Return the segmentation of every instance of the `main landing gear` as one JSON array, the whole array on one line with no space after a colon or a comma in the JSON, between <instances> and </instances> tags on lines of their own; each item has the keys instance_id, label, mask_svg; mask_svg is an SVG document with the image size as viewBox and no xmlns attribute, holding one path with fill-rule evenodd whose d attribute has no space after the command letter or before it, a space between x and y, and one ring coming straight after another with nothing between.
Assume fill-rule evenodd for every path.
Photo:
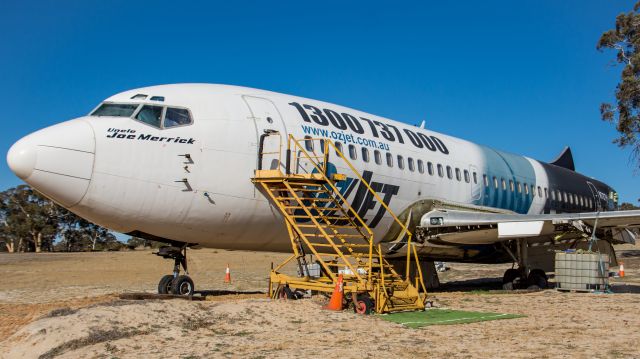
<instances>
[{"instance_id":1,"label":"main landing gear","mask_svg":"<svg viewBox=\"0 0 640 359\"><path fill-rule=\"evenodd\" d=\"M181 247L165 246L160 248L156 254L166 259L174 259L174 263L173 274L166 275L161 278L158 285L158 294L170 294L190 296L194 295L195 288L192 279L188 276L186 250L187 252L187 246L185 245ZM184 270L185 275L180 275L180 268L181 266Z\"/></svg>"},{"instance_id":2,"label":"main landing gear","mask_svg":"<svg viewBox=\"0 0 640 359\"><path fill-rule=\"evenodd\" d=\"M536 268L532 269L528 262L528 244L526 240L516 240L517 249L515 255L508 245L502 242L502 245L504 249L512 258L514 262L518 264L518 268L511 268L505 271L503 278L503 290L526 289L536 290L545 289L548 287L548 278L545 272L541 269Z\"/></svg>"}]
</instances>

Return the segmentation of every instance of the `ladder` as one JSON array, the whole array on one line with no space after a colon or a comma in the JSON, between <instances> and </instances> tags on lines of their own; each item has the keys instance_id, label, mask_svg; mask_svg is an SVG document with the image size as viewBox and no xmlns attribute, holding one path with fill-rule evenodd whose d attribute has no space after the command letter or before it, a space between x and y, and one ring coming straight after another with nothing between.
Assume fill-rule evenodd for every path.
<instances>
[{"instance_id":1,"label":"ladder","mask_svg":"<svg viewBox=\"0 0 640 359\"><path fill-rule=\"evenodd\" d=\"M283 217L292 247L293 254L270 272L269 295L274 298L282 294L285 286L289 292L293 290L308 290L329 293L333 291L339 275L343 276L343 289L346 299L355 302L360 298L367 297L373 311L380 313L411 310L424 310L426 302L426 291L420 266L416 265L417 271L414 285L408 278L412 258L418 264L418 255L411 241L411 233L403 222L399 220L347 159L333 142L327 139L313 138L296 139L289 134L284 167L278 156L276 169L262 169L261 162L263 155L271 152L262 152L264 148L259 148L259 164L252 181L278 210ZM376 244L373 232L337 188L335 184L348 178L343 174L336 173L329 161L329 153L335 153L336 160L344 163L387 211L407 236L406 273L404 279L383 256L380 244ZM300 276L294 277L278 272L295 258L297 262ZM309 275L309 256L319 265L321 274ZM268 135L280 136L277 132Z\"/></svg>"}]
</instances>

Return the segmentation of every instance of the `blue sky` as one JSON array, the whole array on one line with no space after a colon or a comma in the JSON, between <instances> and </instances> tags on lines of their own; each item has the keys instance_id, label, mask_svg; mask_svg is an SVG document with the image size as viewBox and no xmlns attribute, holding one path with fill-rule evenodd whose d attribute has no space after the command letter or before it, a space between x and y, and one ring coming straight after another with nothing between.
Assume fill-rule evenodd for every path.
<instances>
[{"instance_id":1,"label":"blue sky","mask_svg":"<svg viewBox=\"0 0 640 359\"><path fill-rule=\"evenodd\" d=\"M335 1L312 2L290 1L266 2L179 2L159 1L4 1L0 3L0 100L5 128L0 134L0 150L5 153L14 141L39 128L86 114L101 100L117 92L147 85L182 82L211 82L255 87L328 101L413 124L426 120L429 128L503 150L550 162L567 144L572 148L578 171L607 182L619 191L621 200L635 203L640 196L640 179L628 152L610 143L616 134L612 126L599 120L599 103L612 100L621 68L612 66L614 54L594 49L601 32L613 27L616 15L633 7L632 1L555 1L355 2ZM0 190L21 183L1 160L0 169Z\"/></svg>"}]
</instances>

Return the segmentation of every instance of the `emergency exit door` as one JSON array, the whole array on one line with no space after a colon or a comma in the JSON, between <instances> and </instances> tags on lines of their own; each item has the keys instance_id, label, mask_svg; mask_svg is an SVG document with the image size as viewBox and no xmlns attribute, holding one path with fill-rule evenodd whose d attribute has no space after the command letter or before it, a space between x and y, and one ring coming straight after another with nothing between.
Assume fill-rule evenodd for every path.
<instances>
[{"instance_id":1,"label":"emergency exit door","mask_svg":"<svg viewBox=\"0 0 640 359\"><path fill-rule=\"evenodd\" d=\"M281 169L284 173L286 158L285 160L287 141L287 132L282 118L277 108L273 102L265 98L250 96L242 96L248 106L251 114L251 118L255 125L256 131L257 150L256 157L256 169Z\"/></svg>"}]
</instances>

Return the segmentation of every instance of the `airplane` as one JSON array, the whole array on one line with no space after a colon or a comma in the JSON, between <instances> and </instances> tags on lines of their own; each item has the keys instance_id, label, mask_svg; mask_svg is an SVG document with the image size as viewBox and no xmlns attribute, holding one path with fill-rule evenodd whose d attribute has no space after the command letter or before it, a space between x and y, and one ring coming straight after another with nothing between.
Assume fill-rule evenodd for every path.
<instances>
[{"instance_id":1,"label":"airplane","mask_svg":"<svg viewBox=\"0 0 640 359\"><path fill-rule=\"evenodd\" d=\"M321 138L333 141L388 206L414 233L421 266L433 269L433 261L518 264L504 273L503 283L506 288L547 285L547 272L553 271L553 250L591 247L596 237L595 249L611 255L612 264L616 263L612 243L635 243L635 233L630 229L640 226L640 211L616 211L618 196L614 189L602 182L576 172L571 151L567 147L556 160L547 163L483 146L458 138L331 103L246 87L197 83L152 86L121 92L106 99L86 115L45 128L21 138L8 150L7 161L11 170L30 186L73 213L114 231L167 243L157 254L174 260L173 273L163 276L157 288L160 293L193 294L195 286L187 271L186 248L206 247L237 250L291 252L291 245L281 216L250 180L258 168L278 168L281 164L274 153L282 151L282 143L268 138L291 136L304 139ZM395 264L407 238L393 223L392 215L373 197L365 195L356 176L339 183L340 191L373 231L387 258ZM437 275L431 286L438 286Z\"/></svg>"}]
</instances>

